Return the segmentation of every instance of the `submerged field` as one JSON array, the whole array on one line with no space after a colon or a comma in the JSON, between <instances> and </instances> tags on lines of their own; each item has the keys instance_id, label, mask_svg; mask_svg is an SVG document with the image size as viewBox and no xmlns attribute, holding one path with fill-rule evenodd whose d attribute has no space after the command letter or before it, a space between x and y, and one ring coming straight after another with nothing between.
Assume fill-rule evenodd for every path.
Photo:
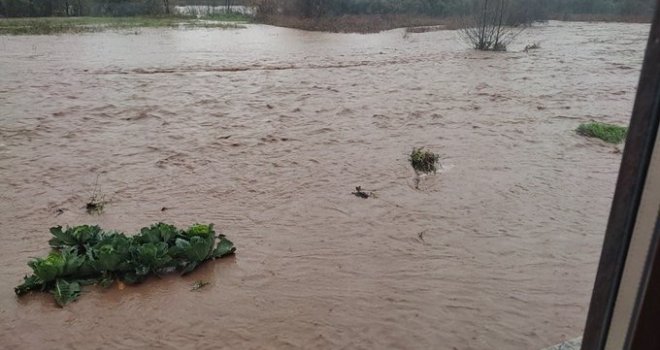
<instances>
[{"instance_id":1,"label":"submerged field","mask_svg":"<svg viewBox=\"0 0 660 350\"><path fill-rule=\"evenodd\" d=\"M236 14L229 14L220 16L202 19L191 17L176 16L164 17L58 17L36 18L12 18L0 19L0 35L35 35L58 34L89 33L93 32L139 30L143 28L176 28L180 29L203 28L233 29L242 28L241 24L249 20L250 18Z\"/></svg>"},{"instance_id":2,"label":"submerged field","mask_svg":"<svg viewBox=\"0 0 660 350\"><path fill-rule=\"evenodd\" d=\"M314 33L259 25L229 30L144 28L136 35L117 32L30 36L0 36L0 219L1 223L0 272L0 337L7 348L84 348L115 349L153 347L168 349L206 348L495 349L538 349L581 334L620 160L620 147L576 134L577 125L595 120L625 126L629 118L648 28L645 24L552 22L526 30L507 53L483 53L466 49L453 30L411 34L399 29L370 35ZM206 264L187 277L167 276L133 287L91 288L83 298L59 310L47 294L16 299L12 290L28 272L27 259L45 255L50 226L93 224L130 233L158 220L185 227L197 222L213 222L217 231L229 235L239 251L236 256ZM414 146L438 152L442 168L419 179L407 161ZM84 207L98 186L106 202L100 215L89 215ZM364 200L350 194L358 186L377 195ZM195 280L211 282L196 292L189 291ZM539 42L541 49L522 51L527 44Z\"/></svg>"}]
</instances>

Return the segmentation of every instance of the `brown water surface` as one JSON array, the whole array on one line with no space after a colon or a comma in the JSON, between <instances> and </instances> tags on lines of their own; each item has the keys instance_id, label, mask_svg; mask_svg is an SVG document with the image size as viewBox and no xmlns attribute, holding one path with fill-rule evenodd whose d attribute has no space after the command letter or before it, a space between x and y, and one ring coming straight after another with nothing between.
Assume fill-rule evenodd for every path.
<instances>
[{"instance_id":1,"label":"brown water surface","mask_svg":"<svg viewBox=\"0 0 660 350\"><path fill-rule=\"evenodd\" d=\"M573 131L581 121L628 123L649 25L551 22L525 31L507 54L469 51L453 31L405 35L402 29L367 35L314 33L257 25L235 30L145 29L138 33L112 32L76 35L0 37L0 328L1 348L16 349L537 349L581 334L620 159L616 147L577 136ZM15 298L13 288L28 271L28 258L47 254L48 227L88 223L130 232L160 220L180 225L211 221L237 244L237 256L207 264L188 277L169 276L122 290L89 288L78 301L60 310L46 294ZM414 146L425 146L440 153L444 168L437 174L421 178L418 190L406 156ZM89 216L83 208L97 180L109 203L101 216ZM357 184L377 194L377 198L364 200L349 194ZM189 291L194 280L207 279L212 285L197 292ZM523 53L522 47L539 40L541 49Z\"/></svg>"}]
</instances>

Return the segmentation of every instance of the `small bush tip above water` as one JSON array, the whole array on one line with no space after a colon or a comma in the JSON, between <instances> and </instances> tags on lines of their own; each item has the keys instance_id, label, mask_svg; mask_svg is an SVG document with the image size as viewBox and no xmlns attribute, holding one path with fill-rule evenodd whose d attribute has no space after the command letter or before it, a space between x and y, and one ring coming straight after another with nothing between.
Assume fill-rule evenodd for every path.
<instances>
[{"instance_id":1,"label":"small bush tip above water","mask_svg":"<svg viewBox=\"0 0 660 350\"><path fill-rule=\"evenodd\" d=\"M91 193L90 198L86 204L85 208L87 213L91 215L94 214L100 215L103 211L104 207L106 203L105 196L102 192L98 183L98 177L97 177L92 194Z\"/></svg>"},{"instance_id":2,"label":"small bush tip above water","mask_svg":"<svg viewBox=\"0 0 660 350\"><path fill-rule=\"evenodd\" d=\"M532 50L540 49L540 43L536 42L532 44L527 44L523 50L525 52L530 52L528 51Z\"/></svg>"},{"instance_id":3,"label":"small bush tip above water","mask_svg":"<svg viewBox=\"0 0 660 350\"><path fill-rule=\"evenodd\" d=\"M598 122L590 122L579 125L579 126L576 130L577 134L588 137L598 138L606 142L611 143L617 144L621 142L626 138L627 132L627 128L611 124Z\"/></svg>"},{"instance_id":4,"label":"small bush tip above water","mask_svg":"<svg viewBox=\"0 0 660 350\"><path fill-rule=\"evenodd\" d=\"M440 163L439 162L439 155L421 147L419 148L413 148L413 149L409 157L409 160L414 170L417 172L429 173L437 171L437 167Z\"/></svg>"}]
</instances>

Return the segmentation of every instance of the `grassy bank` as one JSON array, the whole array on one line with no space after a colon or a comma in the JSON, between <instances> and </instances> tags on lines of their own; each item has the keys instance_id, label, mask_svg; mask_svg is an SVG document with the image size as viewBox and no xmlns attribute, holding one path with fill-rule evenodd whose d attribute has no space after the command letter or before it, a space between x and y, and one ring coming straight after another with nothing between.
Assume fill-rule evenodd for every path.
<instances>
[{"instance_id":1,"label":"grassy bank","mask_svg":"<svg viewBox=\"0 0 660 350\"><path fill-rule=\"evenodd\" d=\"M164 17L53 17L31 18L12 18L0 20L0 35L36 35L51 34L96 32L108 30L129 30L139 28L170 27L183 28L241 28L240 24L248 21L248 17L232 14L225 16L217 16L200 19L189 17L170 16Z\"/></svg>"},{"instance_id":2,"label":"grassy bank","mask_svg":"<svg viewBox=\"0 0 660 350\"><path fill-rule=\"evenodd\" d=\"M437 28L448 29L455 29L457 24L456 20L449 18L432 17L408 15L351 15L332 17L310 18L304 18L289 16L282 16L272 15L260 21L265 24L311 31L339 32L348 33L373 33L396 28L433 26Z\"/></svg>"}]
</instances>

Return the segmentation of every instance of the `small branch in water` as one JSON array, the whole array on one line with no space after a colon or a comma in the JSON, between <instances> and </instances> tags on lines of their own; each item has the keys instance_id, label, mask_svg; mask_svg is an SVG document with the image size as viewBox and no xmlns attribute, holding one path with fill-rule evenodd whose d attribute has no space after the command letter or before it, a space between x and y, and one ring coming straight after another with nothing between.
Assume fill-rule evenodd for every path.
<instances>
[{"instance_id":1,"label":"small branch in water","mask_svg":"<svg viewBox=\"0 0 660 350\"><path fill-rule=\"evenodd\" d=\"M352 194L360 198L366 199L371 197L375 197L375 194L372 192L368 192L362 191L362 190L361 186L357 186L355 192L352 192Z\"/></svg>"},{"instance_id":2,"label":"small branch in water","mask_svg":"<svg viewBox=\"0 0 660 350\"><path fill-rule=\"evenodd\" d=\"M105 199L105 195L101 192L100 186L98 184L98 180L99 176L97 175L95 182L93 191L88 202L87 202L85 207L88 214L95 214L99 215L103 212L104 206L107 202Z\"/></svg>"}]
</instances>

